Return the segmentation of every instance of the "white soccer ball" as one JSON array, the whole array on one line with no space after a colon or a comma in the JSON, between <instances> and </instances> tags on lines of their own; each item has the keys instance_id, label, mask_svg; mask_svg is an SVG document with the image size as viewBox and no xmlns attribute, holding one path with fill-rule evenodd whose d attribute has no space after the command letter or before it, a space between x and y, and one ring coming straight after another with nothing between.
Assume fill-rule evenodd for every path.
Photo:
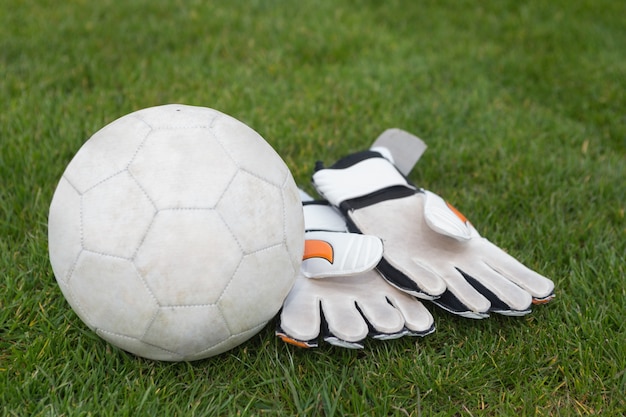
<instances>
[{"instance_id":1,"label":"white soccer ball","mask_svg":"<svg viewBox=\"0 0 626 417\"><path fill-rule=\"evenodd\" d=\"M216 355L240 344L259 332L279 310L295 279L303 253L304 233L302 209L297 188L289 170L280 157L260 135L243 123L216 110L175 104L144 109L118 119L94 134L82 147L65 170L52 199L49 215L49 255L54 274L66 299L79 317L102 338L122 349L146 358L170 361L196 360Z\"/></svg>"}]
</instances>

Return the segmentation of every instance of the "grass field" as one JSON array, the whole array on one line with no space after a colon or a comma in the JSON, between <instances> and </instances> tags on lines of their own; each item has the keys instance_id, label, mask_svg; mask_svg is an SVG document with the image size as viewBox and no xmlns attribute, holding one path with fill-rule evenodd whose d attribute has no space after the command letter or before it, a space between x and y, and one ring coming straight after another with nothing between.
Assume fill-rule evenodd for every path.
<instances>
[{"instance_id":1,"label":"grass field","mask_svg":"<svg viewBox=\"0 0 626 417\"><path fill-rule=\"evenodd\" d=\"M613 0L447 1L230 1L226 2L145 0L114 2L6 0L0 8L0 270L0 416L92 415L96 416L331 415L469 415L623 415L626 411L626 220L626 4ZM431 307L438 331L422 339L407 338L385 342L368 341L364 350L350 351L327 346L305 351L283 344L273 335L273 323L250 341L217 357L193 363L160 363L136 358L106 344L81 323L61 295L47 258L47 212L52 194L67 163L85 140L106 123L139 108L175 102L213 107L244 121L263 135L284 158L299 183L307 186L316 159L330 163L349 152L363 149L386 127L400 127L420 135L430 147L410 179L445 197L466 214L482 234L555 282L557 299L524 318L493 317L479 322L457 318Z\"/></svg>"}]
</instances>

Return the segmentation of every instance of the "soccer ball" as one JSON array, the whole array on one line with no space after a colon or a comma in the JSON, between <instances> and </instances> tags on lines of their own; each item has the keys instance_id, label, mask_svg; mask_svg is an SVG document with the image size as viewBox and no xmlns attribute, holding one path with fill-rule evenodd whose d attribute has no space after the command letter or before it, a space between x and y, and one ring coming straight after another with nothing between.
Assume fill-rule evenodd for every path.
<instances>
[{"instance_id":1,"label":"soccer ball","mask_svg":"<svg viewBox=\"0 0 626 417\"><path fill-rule=\"evenodd\" d=\"M53 272L65 298L82 321L102 338L124 350L146 358L169 361L189 361L213 356L239 345L260 331L279 310L297 275L303 251L304 239L303 215L297 187L286 164L261 136L242 122L213 109L175 104L149 108L126 115L101 129L84 144L65 170L52 199L49 215L49 254Z\"/></svg>"}]
</instances>

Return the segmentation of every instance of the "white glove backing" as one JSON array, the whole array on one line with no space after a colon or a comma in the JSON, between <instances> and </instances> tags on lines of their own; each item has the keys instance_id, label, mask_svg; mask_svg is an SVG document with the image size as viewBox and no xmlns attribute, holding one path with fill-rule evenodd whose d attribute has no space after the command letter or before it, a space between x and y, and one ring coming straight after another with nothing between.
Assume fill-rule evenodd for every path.
<instances>
[{"instance_id":1,"label":"white glove backing","mask_svg":"<svg viewBox=\"0 0 626 417\"><path fill-rule=\"evenodd\" d=\"M383 250L381 240L373 236L348 233L345 222L341 214L325 202L313 202L303 193L305 220L305 254L301 269L301 275L297 279L282 308L276 333L284 341L302 347L317 347L319 337L331 344L348 348L362 348L364 339L369 336L375 339L391 339L409 335L425 335L433 332L435 328L432 316L418 300L400 291L388 284L374 268L381 258Z\"/></svg>"},{"instance_id":2,"label":"white glove backing","mask_svg":"<svg viewBox=\"0 0 626 417\"><path fill-rule=\"evenodd\" d=\"M383 240L385 251L378 269L391 284L408 293L426 299L453 313L470 318L484 318L491 312L515 316L529 313L531 304L545 303L553 298L553 282L525 266L480 235L465 217L436 194L413 186L405 176L413 165L404 160L400 169L394 165L394 155L401 154L402 146L385 147L378 139L374 148L345 157L329 168L323 168L319 163L312 180L318 192L345 215L351 231L377 236ZM394 129L396 140L424 142L410 134Z\"/></svg>"}]
</instances>

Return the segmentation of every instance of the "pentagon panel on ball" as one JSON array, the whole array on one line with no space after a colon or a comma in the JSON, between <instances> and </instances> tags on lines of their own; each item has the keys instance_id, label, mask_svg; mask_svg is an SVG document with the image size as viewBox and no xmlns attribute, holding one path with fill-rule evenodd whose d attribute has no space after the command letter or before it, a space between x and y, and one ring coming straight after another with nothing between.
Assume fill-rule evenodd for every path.
<instances>
[{"instance_id":1,"label":"pentagon panel on ball","mask_svg":"<svg viewBox=\"0 0 626 417\"><path fill-rule=\"evenodd\" d=\"M304 233L302 209L297 188L289 170L281 158L261 136L242 122L213 109L175 104L144 109L122 117L101 129L84 144L69 164L59 182L50 206L48 231L50 260L54 274L64 296L82 321L104 339L120 348L145 358L169 361L190 361L217 355L242 343L260 331L279 310L296 277L303 251Z\"/></svg>"}]
</instances>

